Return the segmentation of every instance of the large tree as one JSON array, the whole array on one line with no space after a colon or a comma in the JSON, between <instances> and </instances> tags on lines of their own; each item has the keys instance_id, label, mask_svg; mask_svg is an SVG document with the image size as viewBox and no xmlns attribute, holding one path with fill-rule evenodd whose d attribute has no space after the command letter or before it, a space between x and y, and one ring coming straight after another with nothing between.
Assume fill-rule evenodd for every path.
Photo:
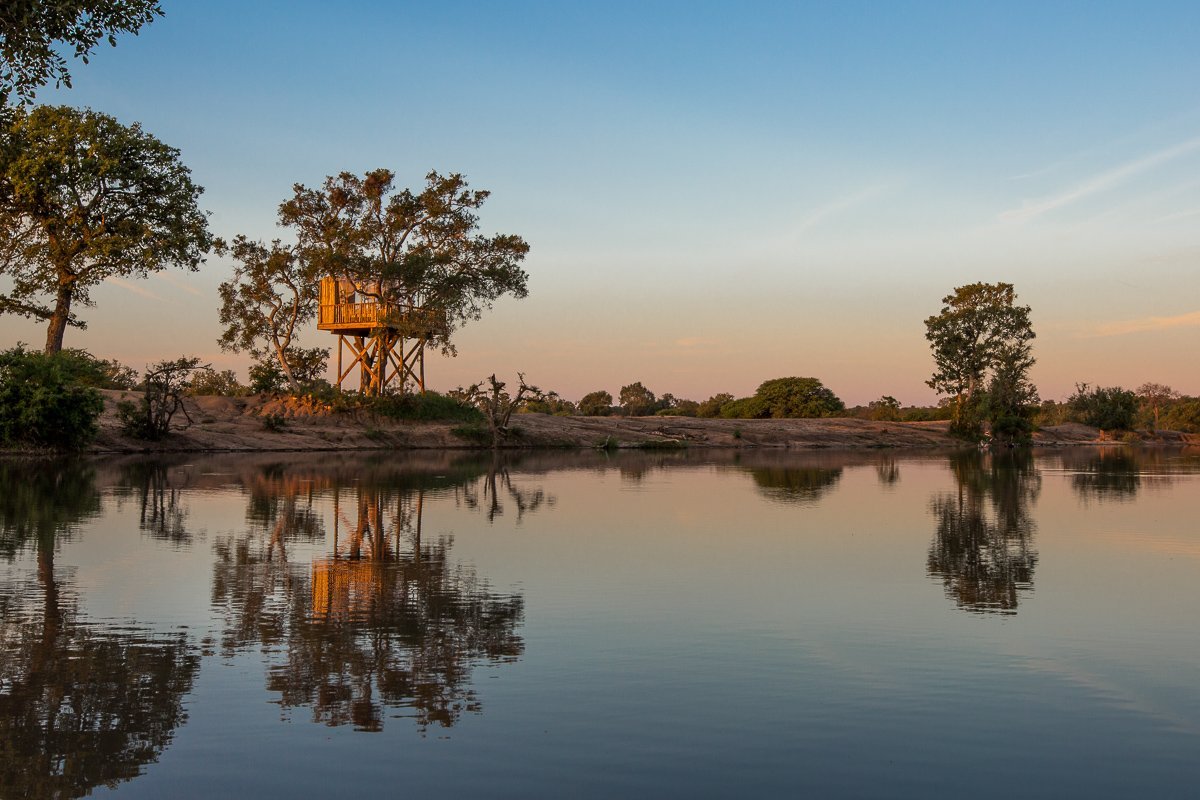
<instances>
[{"instance_id":1,"label":"large tree","mask_svg":"<svg viewBox=\"0 0 1200 800\"><path fill-rule=\"evenodd\" d=\"M311 320L317 309L319 273L314 272L309 263L296 257L295 248L275 240L270 247L239 235L230 245L218 241L218 252L224 255L227 251L238 263L232 278L218 286L221 303L219 318L224 329L218 341L222 349L238 352L247 350L261 363L271 360L277 363L292 392L300 392L300 383L294 367L307 356L320 358L322 367L329 350L304 351L295 345L299 327Z\"/></svg>"},{"instance_id":2,"label":"large tree","mask_svg":"<svg viewBox=\"0 0 1200 800\"><path fill-rule=\"evenodd\" d=\"M57 85L72 86L66 60L60 52L62 44L74 50L75 57L86 63L94 47L104 38L114 47L118 33L135 33L162 13L158 0L5 0L0 6L0 107L7 105L13 93L22 105L32 101L39 87L52 81Z\"/></svg>"},{"instance_id":3,"label":"large tree","mask_svg":"<svg viewBox=\"0 0 1200 800\"><path fill-rule=\"evenodd\" d=\"M1033 363L1029 343L1035 336L1029 319L1030 307L1015 305L1016 296L1013 286L1007 283L976 283L956 288L953 294L944 297L940 314L925 319L926 337L930 342L936 370L927 384L935 390L952 398L952 426L958 433L971 434L979 425L979 403L988 378L1003 364L1005 372L1003 380L1010 385L1015 380L1023 381L1028 369Z\"/></svg>"},{"instance_id":4,"label":"large tree","mask_svg":"<svg viewBox=\"0 0 1200 800\"><path fill-rule=\"evenodd\" d=\"M462 174L427 173L425 186L419 193L394 188L394 173L379 168L359 177L347 172L327 178L319 189L295 184L293 198L280 205L279 223L296 231L298 256L310 271L354 281L362 294L397 308L422 307L443 316L445 325L434 332L434 342L452 354L451 333L465 322L477 318L505 293L521 299L527 295L527 274L519 267L530 247L520 236L500 234L489 237L478 234L478 211L489 195L488 191L471 190Z\"/></svg>"},{"instance_id":5,"label":"large tree","mask_svg":"<svg viewBox=\"0 0 1200 800\"><path fill-rule=\"evenodd\" d=\"M134 125L126 126L106 114L66 107L38 107L29 112L17 112L0 147L0 271L12 280L12 292L5 304L9 309L49 319L45 352L59 352L74 304L91 305L90 290L109 277L144 277L169 265L196 271L211 243L206 216L197 206L202 189L194 184L177 151ZM49 309L36 305L40 297L51 298Z\"/></svg>"}]
</instances>

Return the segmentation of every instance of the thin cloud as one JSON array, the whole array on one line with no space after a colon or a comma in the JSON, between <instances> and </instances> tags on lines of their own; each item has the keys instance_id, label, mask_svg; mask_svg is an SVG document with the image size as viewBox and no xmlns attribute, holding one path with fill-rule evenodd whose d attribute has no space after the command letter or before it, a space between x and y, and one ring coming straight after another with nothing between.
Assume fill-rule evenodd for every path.
<instances>
[{"instance_id":1,"label":"thin cloud","mask_svg":"<svg viewBox=\"0 0 1200 800\"><path fill-rule=\"evenodd\" d=\"M1104 337L1125 335L1135 333L1166 330L1177 328L1200 327L1200 310L1189 313L1166 317L1149 317L1103 324L1097 327L1089 334L1093 337Z\"/></svg>"},{"instance_id":2,"label":"thin cloud","mask_svg":"<svg viewBox=\"0 0 1200 800\"><path fill-rule=\"evenodd\" d=\"M1012 223L1023 223L1056 209L1069 205L1089 196L1109 189L1118 184L1146 171L1184 155L1200 147L1200 137L1196 137L1114 168L1060 193L1034 201L1027 201L1019 208L1006 211L1000 214L1000 221Z\"/></svg>"},{"instance_id":3,"label":"thin cloud","mask_svg":"<svg viewBox=\"0 0 1200 800\"><path fill-rule=\"evenodd\" d=\"M1154 220L1154 223L1161 223L1198 216L1200 216L1200 208L1196 208L1167 215Z\"/></svg>"},{"instance_id":4,"label":"thin cloud","mask_svg":"<svg viewBox=\"0 0 1200 800\"><path fill-rule=\"evenodd\" d=\"M173 287L181 290L196 296L202 296L202 291L175 276L165 271L159 271L151 274L156 278L164 281Z\"/></svg>"},{"instance_id":5,"label":"thin cloud","mask_svg":"<svg viewBox=\"0 0 1200 800\"><path fill-rule=\"evenodd\" d=\"M151 291L141 286L116 277L107 277L105 282L121 288L138 295L150 299L165 302L163 298Z\"/></svg>"},{"instance_id":6,"label":"thin cloud","mask_svg":"<svg viewBox=\"0 0 1200 800\"><path fill-rule=\"evenodd\" d=\"M810 213L800 224L796 231L796 237L801 236L810 229L828 218L882 194L888 188L884 185L877 185L868 187L852 195L836 199Z\"/></svg>"}]
</instances>

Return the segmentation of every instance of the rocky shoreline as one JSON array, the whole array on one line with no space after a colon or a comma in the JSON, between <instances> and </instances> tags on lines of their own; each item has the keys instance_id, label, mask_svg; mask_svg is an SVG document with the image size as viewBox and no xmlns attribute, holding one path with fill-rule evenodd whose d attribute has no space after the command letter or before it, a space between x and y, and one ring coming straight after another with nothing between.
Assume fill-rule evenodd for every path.
<instances>
[{"instance_id":1,"label":"rocky shoreline","mask_svg":"<svg viewBox=\"0 0 1200 800\"><path fill-rule=\"evenodd\" d=\"M191 397L186 405L191 425L179 415L180 426L163 442L145 442L124 434L116 413L116 403L123 399L137 400L137 394L106 390L99 434L87 451L93 453L182 452L247 452L481 449L480 432L460 423L392 420L366 412L335 412L312 402L271 395L244 397ZM949 435L947 422L882 422L847 418L755 420L672 417L564 417L522 413L512 418L514 433L507 446L514 448L570 448L661 449L686 448L863 449L951 449L965 446ZM1084 425L1068 424L1042 429L1035 434L1036 446L1063 446L1120 444L1100 431ZM1152 439L1153 443L1176 445L1200 444L1200 436L1163 432Z\"/></svg>"}]
</instances>

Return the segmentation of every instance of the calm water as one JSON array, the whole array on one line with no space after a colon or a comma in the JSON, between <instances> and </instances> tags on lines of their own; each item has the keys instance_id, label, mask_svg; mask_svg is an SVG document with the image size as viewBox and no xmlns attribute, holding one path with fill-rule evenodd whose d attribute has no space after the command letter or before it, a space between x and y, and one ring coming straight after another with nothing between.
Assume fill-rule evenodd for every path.
<instances>
[{"instance_id":1,"label":"calm water","mask_svg":"<svg viewBox=\"0 0 1200 800\"><path fill-rule=\"evenodd\" d=\"M539 454L499 462L463 455L183 457L0 465L0 798L96 795L158 798L371 796L598 797L1194 797L1200 769L1200 452L1110 450L1002 458L978 454L901 456L877 453Z\"/></svg>"}]
</instances>

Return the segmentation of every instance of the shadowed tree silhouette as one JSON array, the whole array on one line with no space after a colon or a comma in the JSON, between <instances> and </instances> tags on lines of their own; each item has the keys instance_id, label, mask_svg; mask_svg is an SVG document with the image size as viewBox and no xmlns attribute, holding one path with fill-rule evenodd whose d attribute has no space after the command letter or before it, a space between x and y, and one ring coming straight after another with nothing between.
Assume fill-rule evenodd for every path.
<instances>
[{"instance_id":1,"label":"shadowed tree silhouette","mask_svg":"<svg viewBox=\"0 0 1200 800\"><path fill-rule=\"evenodd\" d=\"M761 494L771 500L779 502L806 505L815 504L836 485L842 476L842 467L832 468L816 466L790 467L778 466L750 468L751 475Z\"/></svg>"},{"instance_id":2,"label":"shadowed tree silhouette","mask_svg":"<svg viewBox=\"0 0 1200 800\"><path fill-rule=\"evenodd\" d=\"M988 454L973 451L951 455L950 465L958 486L957 492L934 496L930 507L937 520L936 532L928 553L927 568L929 576L941 579L947 595L966 611L1016 613L1019 593L1031 591L1033 574L1038 556L1031 546L1035 527L1029 508L1040 492L1041 479L1030 453Z\"/></svg>"}]
</instances>

